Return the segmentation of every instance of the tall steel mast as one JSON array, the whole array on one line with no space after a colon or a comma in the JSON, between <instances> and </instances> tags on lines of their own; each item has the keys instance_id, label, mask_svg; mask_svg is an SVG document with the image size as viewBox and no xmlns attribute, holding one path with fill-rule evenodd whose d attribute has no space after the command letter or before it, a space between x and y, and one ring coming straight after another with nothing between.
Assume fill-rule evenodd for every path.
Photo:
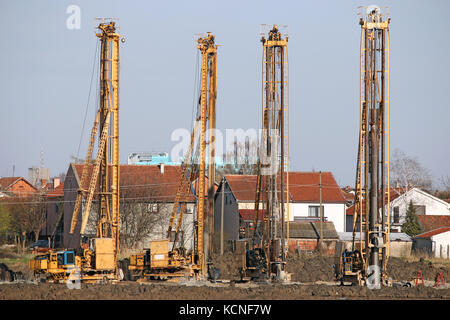
<instances>
[{"instance_id":1,"label":"tall steel mast","mask_svg":"<svg viewBox=\"0 0 450 320\"><path fill-rule=\"evenodd\" d=\"M361 29L360 76L360 127L355 196L355 210L353 226L353 246L355 246L355 236L359 225L361 239L360 248L364 271L371 266L379 267L381 278L385 279L390 243L390 212L389 139L389 109L390 105L389 94L390 62L389 33L389 19L386 13L382 13L380 8L375 6L365 7L366 13L360 20Z\"/></svg>"},{"instance_id":2,"label":"tall steel mast","mask_svg":"<svg viewBox=\"0 0 450 320\"><path fill-rule=\"evenodd\" d=\"M199 166L197 210L197 240L198 244L197 249L198 253L199 265L201 265L201 274L205 277L207 270L206 265L207 261L210 257L212 246L212 242L214 206L213 201L208 196L208 206L205 206L205 196L211 193L211 188L214 188L215 178L215 165L214 161L215 149L215 145L214 134L216 122L216 89L217 51L217 46L214 42L215 38L211 33L207 33L206 37L198 39L198 48L202 54L201 75L200 110L200 143ZM205 187L206 159L208 159L209 168L208 173L208 191ZM206 147L207 143L209 150L209 156L206 155ZM209 124L209 131L207 135L207 128ZM204 234L207 235L205 240Z\"/></svg>"},{"instance_id":3,"label":"tall steel mast","mask_svg":"<svg viewBox=\"0 0 450 320\"><path fill-rule=\"evenodd\" d=\"M73 213L70 234L74 233L78 220L78 216L84 195L86 199L82 219L80 234L83 235L87 224L90 210L96 187L98 182L98 196L99 200L96 238L112 238L114 247L114 261L117 261L119 246L119 108L120 49L120 36L116 31L116 26L114 21L104 23L100 23L98 27L100 32L96 34L101 41L100 64L100 104L92 130L88 150L83 168L80 186ZM92 167L91 163L92 154L98 128L100 132L97 157ZM89 180L89 171L91 174Z\"/></svg>"},{"instance_id":4,"label":"tall steel mast","mask_svg":"<svg viewBox=\"0 0 450 320\"><path fill-rule=\"evenodd\" d=\"M263 225L259 232L262 247L265 252L267 268L270 274L279 275L285 268L286 217L286 211L290 207L284 203L289 203L288 178L288 129L288 102L287 98L288 80L287 37L283 37L277 26L275 24L268 34L268 39L263 35L261 39L263 46L262 87L262 134L259 154L254 225L257 226L261 202L263 213ZM256 227L254 241L257 242L257 231Z\"/></svg>"}]
</instances>

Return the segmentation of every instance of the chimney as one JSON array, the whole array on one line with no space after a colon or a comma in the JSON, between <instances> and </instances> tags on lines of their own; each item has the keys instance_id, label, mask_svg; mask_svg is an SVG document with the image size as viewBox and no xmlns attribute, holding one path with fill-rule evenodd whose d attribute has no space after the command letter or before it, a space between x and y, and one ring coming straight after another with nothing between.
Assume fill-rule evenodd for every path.
<instances>
[{"instance_id":1,"label":"chimney","mask_svg":"<svg viewBox=\"0 0 450 320\"><path fill-rule=\"evenodd\" d=\"M160 163L159 166L161 174L164 174L164 163Z\"/></svg>"},{"instance_id":2,"label":"chimney","mask_svg":"<svg viewBox=\"0 0 450 320\"><path fill-rule=\"evenodd\" d=\"M55 188L59 186L60 184L60 178L54 178L53 181L53 188Z\"/></svg>"}]
</instances>

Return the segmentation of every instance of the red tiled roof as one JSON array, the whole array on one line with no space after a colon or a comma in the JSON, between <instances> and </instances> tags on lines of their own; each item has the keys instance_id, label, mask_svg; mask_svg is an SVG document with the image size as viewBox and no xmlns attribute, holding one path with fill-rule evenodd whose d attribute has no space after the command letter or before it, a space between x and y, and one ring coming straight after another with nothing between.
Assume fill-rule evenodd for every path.
<instances>
[{"instance_id":1,"label":"red tiled roof","mask_svg":"<svg viewBox=\"0 0 450 320\"><path fill-rule=\"evenodd\" d=\"M319 172L289 172L289 190L291 202L319 202L320 198L319 178L320 174ZM255 201L256 185L257 175L226 175L225 177L229 184L233 193L238 201ZM322 201L325 203L345 203L346 201L331 172L322 172Z\"/></svg>"},{"instance_id":2,"label":"red tiled roof","mask_svg":"<svg viewBox=\"0 0 450 320\"><path fill-rule=\"evenodd\" d=\"M240 209L238 210L240 215L244 221L254 221L255 214L255 210L253 209ZM258 221L262 221L263 219L263 213L267 210L260 210L258 216Z\"/></svg>"},{"instance_id":3,"label":"red tiled roof","mask_svg":"<svg viewBox=\"0 0 450 320\"><path fill-rule=\"evenodd\" d=\"M64 182L61 182L57 187L49 191L46 195L46 196L50 198L51 197L63 197L64 195Z\"/></svg>"},{"instance_id":4,"label":"red tiled roof","mask_svg":"<svg viewBox=\"0 0 450 320\"><path fill-rule=\"evenodd\" d=\"M24 196L32 196L39 193L38 189L23 177L2 177L4 178L0 178L0 190L6 191L10 191L14 193L22 193L26 195ZM22 181L29 186L31 190L25 192L18 190L14 190L14 186L21 181Z\"/></svg>"},{"instance_id":5,"label":"red tiled roof","mask_svg":"<svg viewBox=\"0 0 450 320\"><path fill-rule=\"evenodd\" d=\"M424 232L426 232L442 227L450 227L450 215L418 215L418 218Z\"/></svg>"},{"instance_id":6,"label":"red tiled roof","mask_svg":"<svg viewBox=\"0 0 450 320\"><path fill-rule=\"evenodd\" d=\"M4 178L0 178L0 188L5 190L13 184L18 180L22 179L22 177L2 177Z\"/></svg>"},{"instance_id":7,"label":"red tiled roof","mask_svg":"<svg viewBox=\"0 0 450 320\"><path fill-rule=\"evenodd\" d=\"M400 194L392 189L391 188L390 196L390 200L391 202L400 196L402 194ZM354 212L354 205L353 205L346 209L346 215L348 215L352 216ZM365 201L363 198L362 202L363 212L365 212ZM387 202L387 194L385 197L385 201Z\"/></svg>"},{"instance_id":8,"label":"red tiled roof","mask_svg":"<svg viewBox=\"0 0 450 320\"><path fill-rule=\"evenodd\" d=\"M428 238L433 236L439 234L443 233L448 232L450 231L450 227L442 227L435 229L418 235L415 237L424 238Z\"/></svg>"},{"instance_id":9,"label":"red tiled roof","mask_svg":"<svg viewBox=\"0 0 450 320\"><path fill-rule=\"evenodd\" d=\"M161 173L160 166L146 165L134 165L122 164L119 166L120 178L120 199L126 199L143 200L167 202L173 202L175 198L178 187L181 174L181 166L167 165L164 166L164 173ZM78 179L81 180L83 164L72 164L78 176ZM91 175L92 170L92 166L89 167L89 175ZM191 194L189 201L195 200Z\"/></svg>"}]
</instances>

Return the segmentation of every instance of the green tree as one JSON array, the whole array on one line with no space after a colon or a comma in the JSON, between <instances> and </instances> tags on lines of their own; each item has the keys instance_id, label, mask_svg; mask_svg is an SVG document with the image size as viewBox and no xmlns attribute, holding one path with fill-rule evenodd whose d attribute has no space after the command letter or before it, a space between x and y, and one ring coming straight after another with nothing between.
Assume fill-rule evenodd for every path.
<instances>
[{"instance_id":1,"label":"green tree","mask_svg":"<svg viewBox=\"0 0 450 320\"><path fill-rule=\"evenodd\" d=\"M0 205L0 234L4 234L6 233L12 229L12 221L10 213L7 207L1 204Z\"/></svg>"},{"instance_id":2,"label":"green tree","mask_svg":"<svg viewBox=\"0 0 450 320\"><path fill-rule=\"evenodd\" d=\"M410 201L408 208L406 212L406 216L405 221L402 225L402 231L409 235L409 236L413 237L423 232L419 224L419 220L416 214L412 201Z\"/></svg>"}]
</instances>

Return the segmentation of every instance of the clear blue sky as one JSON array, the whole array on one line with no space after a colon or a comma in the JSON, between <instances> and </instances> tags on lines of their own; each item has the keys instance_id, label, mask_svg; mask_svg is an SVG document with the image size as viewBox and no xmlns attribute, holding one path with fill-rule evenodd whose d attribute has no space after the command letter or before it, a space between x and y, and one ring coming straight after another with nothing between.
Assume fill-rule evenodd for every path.
<instances>
[{"instance_id":1,"label":"clear blue sky","mask_svg":"<svg viewBox=\"0 0 450 320\"><path fill-rule=\"evenodd\" d=\"M40 151L44 150L44 164L54 176L67 170L71 155L76 155L87 101L97 39L94 30L96 17L114 17L120 19L120 31L127 38L121 49L121 161L125 164L128 153L135 151L169 151L176 143L169 141L172 130L191 127L196 51L193 39L195 33L213 32L219 45L217 120L217 128L260 128L261 119L261 44L259 40L259 24L289 25L290 125L291 170L314 170L332 171L340 185L354 185L359 119L359 54L360 28L356 11L357 6L374 4L390 7L391 63L391 151L398 147L430 169L436 181L441 175L450 175L450 74L449 1L219 1L48 1L0 0L0 27L3 32L0 54L0 176L11 176L15 164L15 175L27 176L27 168L40 163ZM67 7L73 3L81 8L81 28L77 30L66 29ZM84 158L94 114L94 97L89 108L80 154Z\"/></svg>"}]
</instances>

